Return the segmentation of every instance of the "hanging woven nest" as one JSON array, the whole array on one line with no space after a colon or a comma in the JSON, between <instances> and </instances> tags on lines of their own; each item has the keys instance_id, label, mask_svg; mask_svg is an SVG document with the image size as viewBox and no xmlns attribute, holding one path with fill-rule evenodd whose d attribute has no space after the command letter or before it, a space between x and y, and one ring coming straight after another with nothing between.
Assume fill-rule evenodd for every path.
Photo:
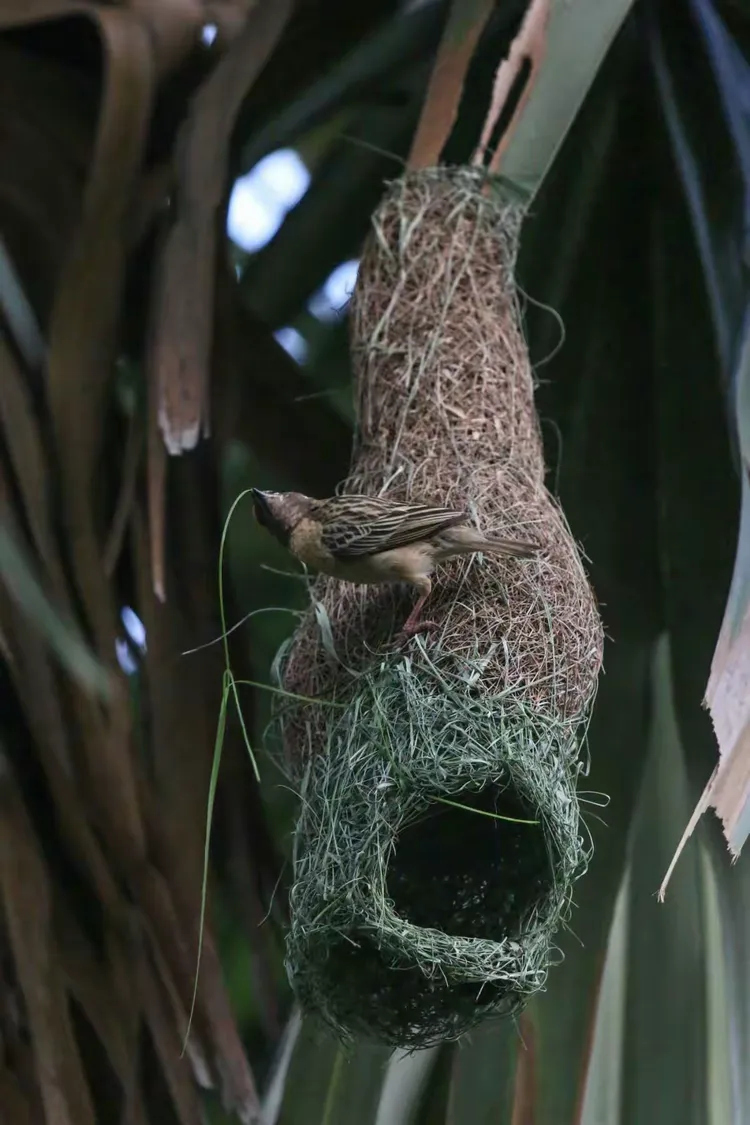
<instances>
[{"instance_id":1,"label":"hanging woven nest","mask_svg":"<svg viewBox=\"0 0 750 1125\"><path fill-rule=\"evenodd\" d=\"M428 608L439 628L404 643L397 634L413 603L413 592L319 580L313 587L314 607L279 663L285 689L319 702L285 702L278 714L286 766L301 794L287 950L288 973L300 1002L343 1036L361 1035L400 1047L419 1047L457 1036L489 1014L516 1011L545 981L553 938L570 907L572 886L588 860L576 793L582 732L595 691L602 653L602 628L589 584L564 518L544 485L545 470L530 367L512 277L523 210L488 188L486 174L470 169L433 169L408 174L392 185L374 220L353 299L353 347L358 379L358 435L352 470L342 490L465 508L482 528L502 537L539 543L539 553L529 561L472 556L441 569Z\"/></svg>"}]
</instances>

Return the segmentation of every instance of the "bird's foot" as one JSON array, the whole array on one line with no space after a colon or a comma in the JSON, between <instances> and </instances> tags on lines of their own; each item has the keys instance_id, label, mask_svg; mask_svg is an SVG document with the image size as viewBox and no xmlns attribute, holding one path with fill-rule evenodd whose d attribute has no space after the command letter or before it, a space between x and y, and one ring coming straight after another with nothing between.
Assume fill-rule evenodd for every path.
<instances>
[{"instance_id":1,"label":"bird's foot","mask_svg":"<svg viewBox=\"0 0 750 1125\"><path fill-rule=\"evenodd\" d=\"M428 633L436 630L439 626L438 622L430 620L412 620L410 619L406 621L401 630L400 635L404 640L408 640L421 633Z\"/></svg>"}]
</instances>

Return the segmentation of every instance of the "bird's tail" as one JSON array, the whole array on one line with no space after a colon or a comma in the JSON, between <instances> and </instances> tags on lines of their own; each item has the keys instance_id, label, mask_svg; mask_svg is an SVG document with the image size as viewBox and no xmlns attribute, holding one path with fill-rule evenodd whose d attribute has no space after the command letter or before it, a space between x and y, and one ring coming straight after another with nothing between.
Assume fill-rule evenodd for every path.
<instances>
[{"instance_id":1,"label":"bird's tail","mask_svg":"<svg viewBox=\"0 0 750 1125\"><path fill-rule=\"evenodd\" d=\"M452 553L461 554L479 552L507 557L526 558L531 557L537 553L539 549L538 545L526 542L508 539L485 534L471 527L460 526L449 529L440 536Z\"/></svg>"},{"instance_id":2,"label":"bird's tail","mask_svg":"<svg viewBox=\"0 0 750 1125\"><path fill-rule=\"evenodd\" d=\"M525 558L531 557L539 551L538 545L525 542L500 538L479 536L480 544L475 549L484 553L510 557Z\"/></svg>"}]
</instances>

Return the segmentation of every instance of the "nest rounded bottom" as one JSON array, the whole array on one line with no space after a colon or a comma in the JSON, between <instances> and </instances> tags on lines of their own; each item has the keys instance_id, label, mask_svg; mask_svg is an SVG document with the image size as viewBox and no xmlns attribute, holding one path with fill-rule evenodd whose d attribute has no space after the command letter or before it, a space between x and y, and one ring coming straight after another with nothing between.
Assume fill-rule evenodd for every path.
<instances>
[{"instance_id":1,"label":"nest rounded bottom","mask_svg":"<svg viewBox=\"0 0 750 1125\"><path fill-rule=\"evenodd\" d=\"M359 678L357 696L326 725L326 747L308 760L297 832L291 927L287 944L287 968L302 1007L319 1015L343 1038L355 1035L411 1049L457 1037L488 1015L516 1011L545 981L552 938L569 906L572 881L586 865L575 788L576 737L571 727L525 709L518 699L462 697L446 689L446 669L441 669L440 684L424 669L397 661Z\"/></svg>"},{"instance_id":2,"label":"nest rounded bottom","mask_svg":"<svg viewBox=\"0 0 750 1125\"><path fill-rule=\"evenodd\" d=\"M521 1001L515 981L503 979L477 980L452 979L450 967L444 964L441 972L428 974L415 956L421 930L435 929L460 941L496 942L521 936L525 921L538 903L547 900L554 889L555 874L541 827L517 821L531 819L533 810L510 791L490 785L478 793L462 794L460 808L437 800L427 806L422 816L399 832L386 873L386 890L396 917L411 926L411 950L364 928L343 934L316 950L309 945L305 952L306 966L317 965L315 990L324 993L326 1009L335 1013L338 1024L396 1046L422 1046L460 1034L466 1012L473 1021L484 1013L510 1013ZM299 982L305 994L305 969ZM394 1029L394 1012L398 1012L398 1026Z\"/></svg>"}]
</instances>

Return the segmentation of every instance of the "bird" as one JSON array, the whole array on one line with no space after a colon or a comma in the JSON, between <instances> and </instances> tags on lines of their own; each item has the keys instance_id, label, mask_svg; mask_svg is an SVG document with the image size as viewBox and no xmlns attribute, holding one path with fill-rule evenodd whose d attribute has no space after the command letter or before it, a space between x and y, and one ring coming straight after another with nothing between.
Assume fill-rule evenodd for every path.
<instances>
[{"instance_id":1,"label":"bird","mask_svg":"<svg viewBox=\"0 0 750 1125\"><path fill-rule=\"evenodd\" d=\"M471 517L468 512L416 502L402 503L382 497L343 493L326 499L316 499L297 492L274 492L251 488L255 519L301 562L319 573L357 584L382 584L409 583L420 595L401 630L406 638L436 627L435 622L421 620L421 614L432 589L431 576L438 564L454 557L480 552L505 557L530 558L539 550L536 544L497 537L468 525Z\"/></svg>"}]
</instances>

